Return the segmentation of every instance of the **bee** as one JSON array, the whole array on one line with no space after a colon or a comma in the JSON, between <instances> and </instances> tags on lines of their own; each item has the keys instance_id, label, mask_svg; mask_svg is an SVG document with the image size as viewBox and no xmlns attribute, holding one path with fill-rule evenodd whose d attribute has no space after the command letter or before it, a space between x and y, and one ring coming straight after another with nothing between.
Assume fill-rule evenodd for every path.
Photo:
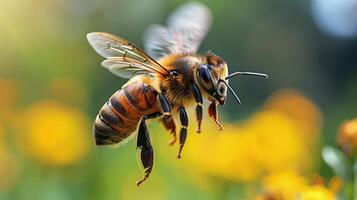
<instances>
[{"instance_id":1,"label":"bee","mask_svg":"<svg viewBox=\"0 0 357 200\"><path fill-rule=\"evenodd\" d=\"M210 10L204 4L193 2L181 6L170 15L166 27L161 25L151 25L144 34L144 41L145 51L134 44L122 38L108 33L96 32L87 34L87 39L96 52L105 58L101 65L117 76L130 80L115 92L102 107L94 122L94 136L96 145L107 145L121 143L137 132L137 148L140 152L140 161L144 169L144 176L137 182L138 186L148 178L152 170L154 162L154 153L146 123L147 119L158 118L170 132L173 138L170 143L171 145L177 142L176 128L179 127L179 148L177 157L180 158L187 136L187 129L189 122L186 108L194 106L197 123L197 133L201 133L201 126L203 115L203 100L207 99L210 104L208 108L208 114L222 131L223 127L218 120L217 105L224 105L227 98L227 90L231 92L239 104L241 103L238 97L228 83L229 79L237 75L251 75L268 78L266 74L247 72L236 72L229 74L227 63L219 56L211 52L200 54L198 50L210 27L212 19Z\"/></svg>"}]
</instances>

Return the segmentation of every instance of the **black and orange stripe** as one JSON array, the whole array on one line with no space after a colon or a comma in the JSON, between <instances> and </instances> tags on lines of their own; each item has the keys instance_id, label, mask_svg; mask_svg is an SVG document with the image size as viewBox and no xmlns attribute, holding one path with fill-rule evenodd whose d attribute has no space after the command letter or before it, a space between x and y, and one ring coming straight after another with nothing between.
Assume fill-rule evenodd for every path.
<instances>
[{"instance_id":1,"label":"black and orange stripe","mask_svg":"<svg viewBox=\"0 0 357 200\"><path fill-rule=\"evenodd\" d=\"M113 94L109 101L104 104L96 118L94 125L94 129L95 141L97 145L115 144L125 139L135 131L141 119L144 115L148 115L159 112L161 111L157 97L158 93L154 88L144 83L139 82L135 82L124 87Z\"/></svg>"}]
</instances>

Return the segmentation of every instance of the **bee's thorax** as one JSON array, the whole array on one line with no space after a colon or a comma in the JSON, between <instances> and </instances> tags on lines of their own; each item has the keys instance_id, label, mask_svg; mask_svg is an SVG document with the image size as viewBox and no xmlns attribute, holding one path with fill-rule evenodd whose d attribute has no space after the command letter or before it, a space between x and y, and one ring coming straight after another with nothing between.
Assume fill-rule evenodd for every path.
<instances>
[{"instance_id":1,"label":"bee's thorax","mask_svg":"<svg viewBox=\"0 0 357 200\"><path fill-rule=\"evenodd\" d=\"M195 82L195 72L197 67L201 61L198 55L193 55L188 54L184 55L175 55L169 56L161 60L160 63L171 70L176 72L164 77L160 77L160 89L163 94L167 97L172 106L176 106L183 105L185 101L189 100L193 98L192 91L192 86Z\"/></svg>"}]
</instances>

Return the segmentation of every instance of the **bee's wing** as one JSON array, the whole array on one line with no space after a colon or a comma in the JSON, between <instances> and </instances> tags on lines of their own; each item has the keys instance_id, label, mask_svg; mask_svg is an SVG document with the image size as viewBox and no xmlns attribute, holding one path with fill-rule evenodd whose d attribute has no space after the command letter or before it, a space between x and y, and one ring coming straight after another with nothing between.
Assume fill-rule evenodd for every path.
<instances>
[{"instance_id":1,"label":"bee's wing","mask_svg":"<svg viewBox=\"0 0 357 200\"><path fill-rule=\"evenodd\" d=\"M115 36L111 34L98 32L96 32L87 34L87 38L90 44L96 52L107 59L102 62L102 66L106 68L114 74L124 78L130 78L138 73L156 74L155 73L164 75L168 74L168 70L162 66L152 58L147 55L139 48L133 44L122 38Z\"/></svg>"},{"instance_id":2,"label":"bee's wing","mask_svg":"<svg viewBox=\"0 0 357 200\"><path fill-rule=\"evenodd\" d=\"M101 63L103 67L107 68L108 70L114 74L123 78L127 78L128 79L136 75L141 74L149 74L152 72L145 69L151 67L146 63L140 62L130 59L132 58L127 58L123 59L123 57L112 57L114 58L107 59L105 60Z\"/></svg>"},{"instance_id":3,"label":"bee's wing","mask_svg":"<svg viewBox=\"0 0 357 200\"><path fill-rule=\"evenodd\" d=\"M144 41L145 51L151 56L156 59L158 59L167 55L177 53L193 53L197 52L211 25L212 17L210 10L204 5L198 2L192 2L182 6L177 9L169 16L166 27L159 25L152 25L148 27L144 35Z\"/></svg>"}]
</instances>

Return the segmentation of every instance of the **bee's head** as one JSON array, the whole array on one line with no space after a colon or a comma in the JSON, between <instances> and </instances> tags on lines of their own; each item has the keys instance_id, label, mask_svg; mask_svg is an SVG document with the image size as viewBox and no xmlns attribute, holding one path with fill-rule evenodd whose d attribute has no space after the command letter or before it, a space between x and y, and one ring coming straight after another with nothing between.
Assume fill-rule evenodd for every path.
<instances>
[{"instance_id":1,"label":"bee's head","mask_svg":"<svg viewBox=\"0 0 357 200\"><path fill-rule=\"evenodd\" d=\"M196 74L199 85L204 89L206 93L217 101L222 105L225 103L227 96L227 90L230 90L240 105L240 100L228 83L228 79L236 75L250 75L268 78L266 74L255 73L253 72L235 72L231 74L228 74L228 68L227 64L223 59L216 55L210 52L205 54L206 62L198 67Z\"/></svg>"},{"instance_id":2,"label":"bee's head","mask_svg":"<svg viewBox=\"0 0 357 200\"><path fill-rule=\"evenodd\" d=\"M227 83L225 79L227 77L228 73L228 68L226 62L218 56L210 52L208 52L205 57L206 58L206 62L205 62L198 67L197 74L197 78L198 82L208 95L212 97L216 100L222 105L224 104L227 96Z\"/></svg>"}]
</instances>

